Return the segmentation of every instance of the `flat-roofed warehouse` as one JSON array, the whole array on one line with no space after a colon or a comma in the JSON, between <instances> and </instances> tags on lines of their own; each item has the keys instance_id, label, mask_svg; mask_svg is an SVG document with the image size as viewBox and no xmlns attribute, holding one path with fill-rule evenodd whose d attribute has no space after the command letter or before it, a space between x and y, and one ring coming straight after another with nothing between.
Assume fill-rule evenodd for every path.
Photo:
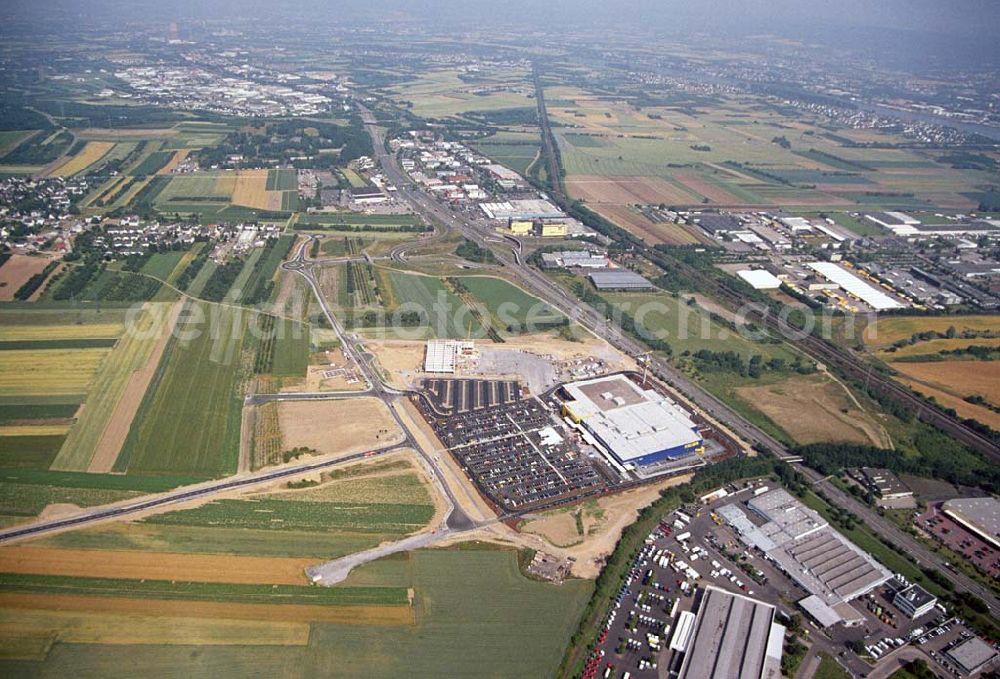
<instances>
[{"instance_id":1,"label":"flat-roofed warehouse","mask_svg":"<svg viewBox=\"0 0 1000 679\"><path fill-rule=\"evenodd\" d=\"M587 274L593 285L599 290L625 290L629 291L644 290L652 290L656 287L648 280L642 276L631 271L620 270L597 271Z\"/></svg>"},{"instance_id":2,"label":"flat-roofed warehouse","mask_svg":"<svg viewBox=\"0 0 1000 679\"><path fill-rule=\"evenodd\" d=\"M996 547L1000 549L1000 501L990 497L984 498L957 499L946 501L942 508L944 513L969 530Z\"/></svg>"},{"instance_id":3,"label":"flat-roofed warehouse","mask_svg":"<svg viewBox=\"0 0 1000 679\"><path fill-rule=\"evenodd\" d=\"M696 425L685 410L676 403L652 390L644 390L626 376L620 374L566 384L563 389L568 398L563 404L563 414L583 426L614 459L619 464L625 466L640 466L694 454L702 449L703 439Z\"/></svg>"},{"instance_id":4,"label":"flat-roofed warehouse","mask_svg":"<svg viewBox=\"0 0 1000 679\"><path fill-rule=\"evenodd\" d=\"M903 304L888 295L837 264L832 262L814 262L806 265L817 273L834 283L849 295L861 300L877 311L901 308Z\"/></svg>"},{"instance_id":5,"label":"flat-roofed warehouse","mask_svg":"<svg viewBox=\"0 0 1000 679\"><path fill-rule=\"evenodd\" d=\"M781 676L780 666L785 627L775 622L775 606L748 597L707 586L699 604L696 621L687 638L676 644L683 650L684 655L678 679L777 679Z\"/></svg>"},{"instance_id":6,"label":"flat-roofed warehouse","mask_svg":"<svg viewBox=\"0 0 1000 679\"><path fill-rule=\"evenodd\" d=\"M801 602L809 613L822 610L823 616L817 619L825 626L852 619L856 616L845 604L890 580L892 573L836 531L816 512L806 506L782 488L777 488L750 499L746 505L758 519L754 522L735 504L724 506L717 511L729 525L733 527L745 543L761 551L811 595Z\"/></svg>"},{"instance_id":7,"label":"flat-roofed warehouse","mask_svg":"<svg viewBox=\"0 0 1000 679\"><path fill-rule=\"evenodd\" d=\"M948 657L955 662L962 671L968 675L974 674L996 658L997 652L988 644L978 637L973 637L957 645L945 652Z\"/></svg>"}]
</instances>

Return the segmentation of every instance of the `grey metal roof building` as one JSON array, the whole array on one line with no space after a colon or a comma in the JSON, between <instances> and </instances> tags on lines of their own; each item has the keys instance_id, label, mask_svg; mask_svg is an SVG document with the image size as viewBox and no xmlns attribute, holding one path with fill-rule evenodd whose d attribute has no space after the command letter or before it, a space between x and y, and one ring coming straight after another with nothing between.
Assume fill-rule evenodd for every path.
<instances>
[{"instance_id":1,"label":"grey metal roof building","mask_svg":"<svg viewBox=\"0 0 1000 679\"><path fill-rule=\"evenodd\" d=\"M697 614L697 620L680 669L679 679L767 679L780 677L781 640L784 636L784 627L774 622L775 608L769 604L710 586L705 588Z\"/></svg>"},{"instance_id":2,"label":"grey metal roof building","mask_svg":"<svg viewBox=\"0 0 1000 679\"><path fill-rule=\"evenodd\" d=\"M744 229L743 225L734 217L730 215L718 214L701 214L694 217L694 221L698 224L698 226L708 233L714 235Z\"/></svg>"},{"instance_id":3,"label":"grey metal roof building","mask_svg":"<svg viewBox=\"0 0 1000 679\"><path fill-rule=\"evenodd\" d=\"M633 272L619 269L620 270L598 271L593 272L588 275L595 287L600 290L652 290L655 286L648 280L642 276Z\"/></svg>"},{"instance_id":4,"label":"grey metal roof building","mask_svg":"<svg viewBox=\"0 0 1000 679\"><path fill-rule=\"evenodd\" d=\"M717 511L725 521L735 529L745 543L757 549L812 595L803 600L811 614L824 623L834 624L845 619L837 611L838 605L851 601L890 579L892 574L874 559L829 526L819 514L806 506L782 488L777 488L750 499L746 505L758 519L753 522L737 505L729 505Z\"/></svg>"},{"instance_id":5,"label":"grey metal roof building","mask_svg":"<svg viewBox=\"0 0 1000 679\"><path fill-rule=\"evenodd\" d=\"M944 653L950 658L967 674L973 674L981 669L997 656L997 652L989 645L978 637L973 637L949 650Z\"/></svg>"},{"instance_id":6,"label":"grey metal roof building","mask_svg":"<svg viewBox=\"0 0 1000 679\"><path fill-rule=\"evenodd\" d=\"M982 498L956 499L945 502L942 507L944 512L953 519L995 546L1000 549L1000 501L990 497Z\"/></svg>"}]
</instances>

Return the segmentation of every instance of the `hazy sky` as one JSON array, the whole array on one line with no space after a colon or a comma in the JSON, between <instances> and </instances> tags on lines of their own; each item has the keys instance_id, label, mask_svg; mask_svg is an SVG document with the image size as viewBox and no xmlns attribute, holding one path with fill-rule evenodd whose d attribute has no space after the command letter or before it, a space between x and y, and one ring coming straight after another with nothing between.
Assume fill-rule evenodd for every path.
<instances>
[{"instance_id":1,"label":"hazy sky","mask_svg":"<svg viewBox=\"0 0 1000 679\"><path fill-rule=\"evenodd\" d=\"M639 26L670 32L720 29L756 31L768 29L784 32L798 28L812 29L848 25L913 30L994 33L1000 24L1000 1L996 0L367 0L363 2L339 0L0 0L0 5L18 14L27 12L34 18L42 18L56 7L82 16L129 18L143 17L214 18L282 12L329 20L348 15L363 15L370 18L405 15L442 21L488 25L488 21L536 23L552 28L562 23L570 25Z\"/></svg>"}]
</instances>

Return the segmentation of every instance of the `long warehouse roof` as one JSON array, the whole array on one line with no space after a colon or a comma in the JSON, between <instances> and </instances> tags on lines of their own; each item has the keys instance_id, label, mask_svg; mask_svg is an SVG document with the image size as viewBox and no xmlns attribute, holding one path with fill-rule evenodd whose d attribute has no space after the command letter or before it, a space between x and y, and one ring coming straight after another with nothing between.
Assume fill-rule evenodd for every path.
<instances>
[{"instance_id":1,"label":"long warehouse roof","mask_svg":"<svg viewBox=\"0 0 1000 679\"><path fill-rule=\"evenodd\" d=\"M902 304L843 268L832 262L814 262L807 265L821 275L834 283L848 293L862 300L877 311L900 308Z\"/></svg>"}]
</instances>

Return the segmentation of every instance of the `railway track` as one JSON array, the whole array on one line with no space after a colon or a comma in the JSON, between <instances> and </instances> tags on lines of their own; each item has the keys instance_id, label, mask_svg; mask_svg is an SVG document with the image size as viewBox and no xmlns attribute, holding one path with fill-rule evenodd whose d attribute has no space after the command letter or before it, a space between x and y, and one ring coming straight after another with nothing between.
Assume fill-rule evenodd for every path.
<instances>
[{"instance_id":1,"label":"railway track","mask_svg":"<svg viewBox=\"0 0 1000 679\"><path fill-rule=\"evenodd\" d=\"M804 335L795 345L813 359L839 372L848 378L865 384L866 388L907 408L921 421L933 426L963 444L994 461L1000 461L1000 444L972 428L888 377L876 371L862 360L813 335ZM634 244L644 256L662 269L679 271L724 305L737 310L747 302L744 297L691 265L654 250L637 239ZM551 181L550 193L564 208L573 201L566 195L562 182L554 136L549 125L539 73L536 68L533 77L543 142L542 148ZM787 337L789 330L802 334L769 313L760 318L767 330Z\"/></svg>"},{"instance_id":2,"label":"railway track","mask_svg":"<svg viewBox=\"0 0 1000 679\"><path fill-rule=\"evenodd\" d=\"M823 340L813 335L804 335L796 342L796 346L815 360L855 381L865 384L867 388L906 407L920 420L935 427L981 454L995 461L1000 461L1000 445L912 392L889 377L874 370L870 365ZM648 257L661 268L679 270L719 301L736 309L746 301L741 295L688 264L659 253L646 253ZM767 329L783 336L796 329L770 314L766 314L760 319Z\"/></svg>"}]
</instances>

